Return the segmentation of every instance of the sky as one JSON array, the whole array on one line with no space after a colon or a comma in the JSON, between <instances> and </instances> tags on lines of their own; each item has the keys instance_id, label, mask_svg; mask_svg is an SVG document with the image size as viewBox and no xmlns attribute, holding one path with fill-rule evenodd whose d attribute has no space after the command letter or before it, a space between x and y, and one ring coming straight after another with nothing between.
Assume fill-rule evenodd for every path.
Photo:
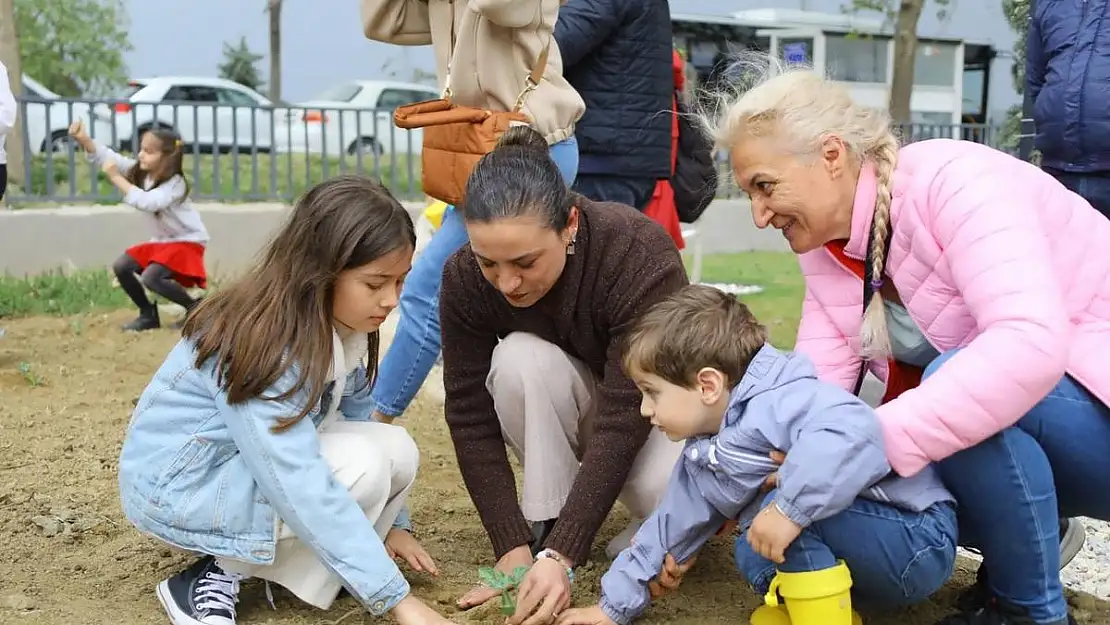
<instances>
[{"instance_id":1,"label":"sky","mask_svg":"<svg viewBox=\"0 0 1110 625\"><path fill-rule=\"evenodd\" d=\"M403 47L367 41L361 31L358 0L283 0L283 99L291 102L304 101L328 87L353 79L410 79L414 67L432 71L434 64L429 47ZM176 75L214 75L223 57L222 45L245 37L251 50L264 55L268 50L268 18L263 0L126 0L130 19L131 40L134 48L126 57L131 76ZM993 43L1001 52L1009 53L1015 37L1003 17L1000 0L951 0L947 19L939 19L934 6L927 6L918 30L921 35L964 38ZM845 0L671 0L671 13L725 15L738 10L769 7L796 8L837 13ZM999 58L992 69L991 111L1001 111L1019 101L1011 86L1009 58ZM259 62L265 76L268 71L268 59Z\"/></svg>"}]
</instances>

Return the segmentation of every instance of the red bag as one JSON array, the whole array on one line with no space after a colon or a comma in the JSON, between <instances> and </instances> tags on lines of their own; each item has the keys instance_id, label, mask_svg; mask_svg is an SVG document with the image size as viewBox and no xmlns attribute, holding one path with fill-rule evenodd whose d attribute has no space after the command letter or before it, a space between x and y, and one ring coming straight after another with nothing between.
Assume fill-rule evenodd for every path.
<instances>
[{"instance_id":1,"label":"red bag","mask_svg":"<svg viewBox=\"0 0 1110 625\"><path fill-rule=\"evenodd\" d=\"M675 199L674 190L669 180L664 179L657 181L652 197L644 209L643 213L664 227L675 243L679 250L684 249L685 244L681 231L681 223ZM672 114L672 175L674 174L679 138L679 124L677 110L677 97L673 98L674 108ZM681 74L681 58L675 50L674 55L676 67L676 87L681 90L683 78Z\"/></svg>"},{"instance_id":2,"label":"red bag","mask_svg":"<svg viewBox=\"0 0 1110 625\"><path fill-rule=\"evenodd\" d=\"M679 250L684 249L684 240L681 233L681 225L675 202L673 188L668 180L658 180L652 196L644 210L644 214L664 227L664 228L675 242Z\"/></svg>"}]
</instances>

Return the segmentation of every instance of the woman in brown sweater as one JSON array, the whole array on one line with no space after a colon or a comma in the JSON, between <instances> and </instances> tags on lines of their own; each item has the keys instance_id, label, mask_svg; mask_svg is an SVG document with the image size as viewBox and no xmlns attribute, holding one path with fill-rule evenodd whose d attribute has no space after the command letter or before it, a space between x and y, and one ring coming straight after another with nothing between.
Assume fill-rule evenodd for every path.
<instances>
[{"instance_id":1,"label":"woman in brown sweater","mask_svg":"<svg viewBox=\"0 0 1110 625\"><path fill-rule=\"evenodd\" d=\"M446 393L446 417L464 481L492 543L499 570L510 572L520 566L531 568L521 586L517 612L508 622L516 625L536 611L535 623L547 623L568 604L572 569L586 560L596 533L618 497L636 518L643 518L657 505L681 449L640 417L640 392L620 369L620 338L641 310L688 283L680 255L666 231L636 210L619 204L598 204L569 191L540 134L524 126L511 129L497 149L481 159L468 182L464 219L471 242L448 260L444 272L440 306ZM523 493L519 504L506 444L523 464ZM460 600L460 607L473 607L498 593L477 587ZM638 524L632 525L606 551L625 548Z\"/></svg>"}]
</instances>

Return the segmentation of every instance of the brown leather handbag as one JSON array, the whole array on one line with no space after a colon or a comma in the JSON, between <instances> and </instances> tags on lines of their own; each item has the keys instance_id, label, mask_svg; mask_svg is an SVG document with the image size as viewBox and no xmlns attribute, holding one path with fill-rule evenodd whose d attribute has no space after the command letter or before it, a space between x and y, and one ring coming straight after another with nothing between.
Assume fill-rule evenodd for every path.
<instances>
[{"instance_id":1,"label":"brown leather handbag","mask_svg":"<svg viewBox=\"0 0 1110 625\"><path fill-rule=\"evenodd\" d=\"M424 194L455 206L461 205L470 173L483 155L493 150L501 136L513 125L531 122L522 111L527 96L538 86L546 69L551 40L542 51L511 111L492 111L487 109L454 105L450 88L450 67L447 73L447 87L442 98L398 107L394 113L394 124L401 129L423 128L422 165L422 181Z\"/></svg>"}]
</instances>

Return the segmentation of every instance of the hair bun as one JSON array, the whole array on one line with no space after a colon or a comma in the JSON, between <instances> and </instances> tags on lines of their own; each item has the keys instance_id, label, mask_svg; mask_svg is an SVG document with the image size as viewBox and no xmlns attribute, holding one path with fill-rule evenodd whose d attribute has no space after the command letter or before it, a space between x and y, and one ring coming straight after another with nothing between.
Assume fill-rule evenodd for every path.
<instances>
[{"instance_id":1,"label":"hair bun","mask_svg":"<svg viewBox=\"0 0 1110 625\"><path fill-rule=\"evenodd\" d=\"M545 138L537 131L529 125L521 123L512 125L501 137L497 143L496 148L500 148L512 146L518 146L539 151L545 154L549 152L549 146Z\"/></svg>"}]
</instances>

